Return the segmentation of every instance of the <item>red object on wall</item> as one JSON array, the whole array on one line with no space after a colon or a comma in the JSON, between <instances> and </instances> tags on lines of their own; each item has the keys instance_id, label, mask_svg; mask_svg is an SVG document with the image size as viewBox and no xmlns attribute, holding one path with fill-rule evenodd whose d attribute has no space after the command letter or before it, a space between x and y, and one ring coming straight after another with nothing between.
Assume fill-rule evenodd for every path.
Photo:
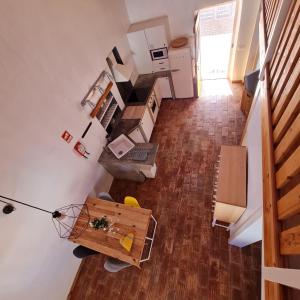
<instances>
[{"instance_id":1,"label":"red object on wall","mask_svg":"<svg viewBox=\"0 0 300 300\"><path fill-rule=\"evenodd\" d=\"M64 132L61 137L68 143L70 143L73 138L73 137L68 131L64 131Z\"/></svg>"},{"instance_id":2,"label":"red object on wall","mask_svg":"<svg viewBox=\"0 0 300 300\"><path fill-rule=\"evenodd\" d=\"M88 157L87 155L91 154L90 153L86 151L86 149L84 145L79 141L75 144L74 148L77 153L79 153L79 154L87 159Z\"/></svg>"}]
</instances>

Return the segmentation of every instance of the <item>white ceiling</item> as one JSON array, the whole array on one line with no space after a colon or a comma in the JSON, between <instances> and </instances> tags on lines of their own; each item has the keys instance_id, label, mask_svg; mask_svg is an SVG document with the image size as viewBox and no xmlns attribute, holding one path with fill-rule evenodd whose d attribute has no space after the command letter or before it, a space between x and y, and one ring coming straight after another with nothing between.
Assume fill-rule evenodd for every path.
<instances>
[{"instance_id":1,"label":"white ceiling","mask_svg":"<svg viewBox=\"0 0 300 300\"><path fill-rule=\"evenodd\" d=\"M125 0L126 5L130 22L133 23L145 20L164 15L167 15L169 18L171 33L172 38L184 35L193 35L194 16L194 12L199 9L221 3L226 2L223 0L155 0Z\"/></svg>"}]
</instances>

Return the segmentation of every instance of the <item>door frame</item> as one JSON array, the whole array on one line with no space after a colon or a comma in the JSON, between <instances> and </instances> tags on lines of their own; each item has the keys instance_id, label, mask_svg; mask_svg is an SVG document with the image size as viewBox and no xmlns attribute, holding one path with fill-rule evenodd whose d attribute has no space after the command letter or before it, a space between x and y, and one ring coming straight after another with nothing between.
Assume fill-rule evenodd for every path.
<instances>
[{"instance_id":1,"label":"door frame","mask_svg":"<svg viewBox=\"0 0 300 300\"><path fill-rule=\"evenodd\" d=\"M204 9L224 5L224 4L235 3L233 22L232 34L231 41L231 45L229 55L229 61L227 71L227 78L229 79L230 77L231 67L234 57L236 49L235 45L238 35L237 25L238 23L238 18L241 5L239 0L228 0L230 1L225 1L222 3L212 5L205 7L203 7L199 9L195 12L194 25L193 31L195 36L195 57L196 63L195 61L196 75L198 81L198 75L201 80L201 72L199 71L200 74L198 74L198 69L197 65L198 61L198 55L199 57L200 64L199 68L201 65L201 57L199 49L200 49L199 28L199 24L200 20L199 15L200 11ZM198 88L197 90L197 95L198 93Z\"/></svg>"}]
</instances>

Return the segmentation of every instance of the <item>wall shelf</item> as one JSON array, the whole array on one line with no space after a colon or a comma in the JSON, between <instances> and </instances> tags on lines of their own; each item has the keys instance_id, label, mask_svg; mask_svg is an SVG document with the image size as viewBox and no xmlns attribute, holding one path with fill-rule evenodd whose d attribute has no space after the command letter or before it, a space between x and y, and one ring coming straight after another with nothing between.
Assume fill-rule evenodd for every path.
<instances>
[{"instance_id":1,"label":"wall shelf","mask_svg":"<svg viewBox=\"0 0 300 300\"><path fill-rule=\"evenodd\" d=\"M100 120L99 120L102 126L103 126L106 130L115 112L118 107L118 105L115 99L116 98L112 98L108 107Z\"/></svg>"}]
</instances>

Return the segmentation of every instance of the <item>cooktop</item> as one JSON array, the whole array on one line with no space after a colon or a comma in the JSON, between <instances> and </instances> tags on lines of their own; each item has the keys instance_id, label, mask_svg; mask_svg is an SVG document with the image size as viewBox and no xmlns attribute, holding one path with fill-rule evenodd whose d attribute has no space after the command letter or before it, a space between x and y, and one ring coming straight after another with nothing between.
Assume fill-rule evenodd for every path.
<instances>
[{"instance_id":1,"label":"cooktop","mask_svg":"<svg viewBox=\"0 0 300 300\"><path fill-rule=\"evenodd\" d=\"M136 105L145 105L146 102L148 97L151 90L151 87L144 87L142 88L134 88L131 93L127 101L127 105L131 105L129 106Z\"/></svg>"}]
</instances>

